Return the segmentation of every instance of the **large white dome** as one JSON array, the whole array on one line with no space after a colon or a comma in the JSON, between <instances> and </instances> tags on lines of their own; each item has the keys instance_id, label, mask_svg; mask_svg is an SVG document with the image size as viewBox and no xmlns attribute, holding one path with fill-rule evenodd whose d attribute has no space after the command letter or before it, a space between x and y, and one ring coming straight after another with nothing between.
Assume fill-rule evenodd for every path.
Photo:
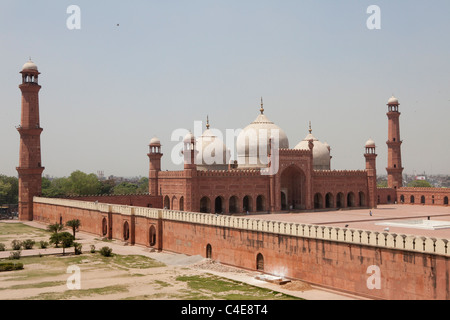
<instances>
[{"instance_id":1,"label":"large white dome","mask_svg":"<svg viewBox=\"0 0 450 320\"><path fill-rule=\"evenodd\" d=\"M306 138L299 143L297 145L294 149L305 150L309 150L309 141L312 140L314 145L313 150L313 166L314 170L331 170L331 159L330 152L331 148L327 143L323 143L316 138L312 134L312 129L310 132L306 137Z\"/></svg>"},{"instance_id":2,"label":"large white dome","mask_svg":"<svg viewBox=\"0 0 450 320\"><path fill-rule=\"evenodd\" d=\"M237 148L238 164L239 168L260 168L267 167L268 163L269 142L271 138L278 140L278 147L281 149L289 149L289 141L284 131L267 118L264 114L264 109L261 107L261 114L257 117L255 121L242 130L237 139ZM275 146L277 144L273 142Z\"/></svg>"}]
</instances>

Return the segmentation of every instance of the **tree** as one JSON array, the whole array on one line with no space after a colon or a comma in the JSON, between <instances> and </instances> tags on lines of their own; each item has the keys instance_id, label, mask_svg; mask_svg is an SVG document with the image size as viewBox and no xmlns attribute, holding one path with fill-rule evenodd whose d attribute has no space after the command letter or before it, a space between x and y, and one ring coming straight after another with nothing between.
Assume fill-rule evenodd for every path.
<instances>
[{"instance_id":1,"label":"tree","mask_svg":"<svg viewBox=\"0 0 450 320\"><path fill-rule=\"evenodd\" d=\"M87 174L78 170L72 173L68 179L68 182L70 193L77 195L89 195L100 194L101 184L98 178L95 174Z\"/></svg>"},{"instance_id":2,"label":"tree","mask_svg":"<svg viewBox=\"0 0 450 320\"><path fill-rule=\"evenodd\" d=\"M113 194L116 195L135 194L136 194L136 190L138 189L138 186L135 184L127 182L123 182L113 188Z\"/></svg>"},{"instance_id":3,"label":"tree","mask_svg":"<svg viewBox=\"0 0 450 320\"><path fill-rule=\"evenodd\" d=\"M67 178L57 178L50 181L49 179L43 177L42 182L42 195L45 197L53 198L57 197L61 197L65 196L68 188L68 183Z\"/></svg>"},{"instance_id":4,"label":"tree","mask_svg":"<svg viewBox=\"0 0 450 320\"><path fill-rule=\"evenodd\" d=\"M60 233L53 233L50 237L49 241L50 243L55 245L55 248L58 248L60 241L61 243Z\"/></svg>"},{"instance_id":5,"label":"tree","mask_svg":"<svg viewBox=\"0 0 450 320\"><path fill-rule=\"evenodd\" d=\"M52 224L47 227L47 230L50 232L56 233L56 234L63 229L63 225L62 225L58 223L54 223L56 224Z\"/></svg>"},{"instance_id":6,"label":"tree","mask_svg":"<svg viewBox=\"0 0 450 320\"><path fill-rule=\"evenodd\" d=\"M11 188L11 186L10 184L5 182L1 180L0 181L0 204L7 204L7 199L6 201L9 192Z\"/></svg>"},{"instance_id":7,"label":"tree","mask_svg":"<svg viewBox=\"0 0 450 320\"><path fill-rule=\"evenodd\" d=\"M74 239L73 235L67 232L63 232L59 233L54 233L50 238L50 243L55 244L56 249L60 243L63 248L63 254L65 254L65 248L71 247L73 245Z\"/></svg>"},{"instance_id":8,"label":"tree","mask_svg":"<svg viewBox=\"0 0 450 320\"><path fill-rule=\"evenodd\" d=\"M74 242L73 241L74 251L75 255L79 255L82 254L82 245L80 243Z\"/></svg>"},{"instance_id":9,"label":"tree","mask_svg":"<svg viewBox=\"0 0 450 320\"><path fill-rule=\"evenodd\" d=\"M81 223L79 219L75 219L68 221L66 224L67 227L71 227L73 232L73 236L75 239L76 232L81 225Z\"/></svg>"},{"instance_id":10,"label":"tree","mask_svg":"<svg viewBox=\"0 0 450 320\"><path fill-rule=\"evenodd\" d=\"M58 233L59 239L63 248L63 255L65 255L65 248L68 248L72 246L74 242L75 239L74 236L67 232Z\"/></svg>"},{"instance_id":11,"label":"tree","mask_svg":"<svg viewBox=\"0 0 450 320\"><path fill-rule=\"evenodd\" d=\"M51 180L43 178L42 183L42 194L44 197L48 197L52 198L57 197L63 197L73 195L81 196L97 194L104 193L103 190L104 187L95 174L87 174L78 170L71 173L70 177L58 178ZM113 186L106 186L106 189L111 188Z\"/></svg>"},{"instance_id":12,"label":"tree","mask_svg":"<svg viewBox=\"0 0 450 320\"><path fill-rule=\"evenodd\" d=\"M144 177L139 180L138 185L137 193L141 194L150 192L149 191L149 179L148 177Z\"/></svg>"},{"instance_id":13,"label":"tree","mask_svg":"<svg viewBox=\"0 0 450 320\"><path fill-rule=\"evenodd\" d=\"M100 194L112 194L113 190L114 186L115 188L116 183L114 179L108 179L106 180L100 181L101 186L100 189Z\"/></svg>"},{"instance_id":14,"label":"tree","mask_svg":"<svg viewBox=\"0 0 450 320\"><path fill-rule=\"evenodd\" d=\"M380 188L387 188L388 186L387 180L380 180L378 181L377 182L377 187Z\"/></svg>"},{"instance_id":15,"label":"tree","mask_svg":"<svg viewBox=\"0 0 450 320\"><path fill-rule=\"evenodd\" d=\"M0 175L0 205L5 204L18 204L18 178L14 177L8 177L4 175Z\"/></svg>"},{"instance_id":16,"label":"tree","mask_svg":"<svg viewBox=\"0 0 450 320\"><path fill-rule=\"evenodd\" d=\"M407 187L426 187L428 188L433 186L428 182L429 181L424 180L415 180L408 183Z\"/></svg>"}]
</instances>

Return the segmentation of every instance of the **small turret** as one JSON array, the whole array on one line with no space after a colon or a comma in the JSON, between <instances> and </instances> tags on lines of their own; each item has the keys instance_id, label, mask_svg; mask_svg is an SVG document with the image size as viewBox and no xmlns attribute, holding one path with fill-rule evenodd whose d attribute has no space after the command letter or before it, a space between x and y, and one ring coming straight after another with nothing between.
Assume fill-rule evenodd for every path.
<instances>
[{"instance_id":1,"label":"small turret","mask_svg":"<svg viewBox=\"0 0 450 320\"><path fill-rule=\"evenodd\" d=\"M152 195L158 195L159 190L158 185L158 176L161 169L161 159L163 155L162 153L160 140L156 137L151 140L149 146L149 151L148 155L150 163L149 176L149 193Z\"/></svg>"}]
</instances>

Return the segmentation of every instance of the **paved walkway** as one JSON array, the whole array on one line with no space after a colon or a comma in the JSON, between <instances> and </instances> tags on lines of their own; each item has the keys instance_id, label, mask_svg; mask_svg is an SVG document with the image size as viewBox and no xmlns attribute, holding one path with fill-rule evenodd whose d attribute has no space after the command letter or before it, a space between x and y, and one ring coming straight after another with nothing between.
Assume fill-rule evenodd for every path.
<instances>
[{"instance_id":1,"label":"paved walkway","mask_svg":"<svg viewBox=\"0 0 450 320\"><path fill-rule=\"evenodd\" d=\"M168 252L155 252L146 247L138 245L130 246L116 240L109 242L104 242L98 236L79 231L76 235L77 241L83 245L82 251L87 252L90 250L90 245L95 245L97 250L104 246L112 248L114 253L122 255L143 255L161 262L169 266L181 266L184 268L200 262L205 259L200 256L190 256ZM232 272L223 272L211 270L205 270L205 272L229 279L272 290L308 300L364 300L365 298L332 290L325 289L313 286L312 290L302 291L296 291L286 290L278 285L263 281L254 278L254 272L240 272L236 273ZM49 248L47 249L42 249L22 250L21 257L56 254L62 254L62 249ZM45 230L47 226L38 222L33 221L24 223L27 225ZM0 258L9 258L10 251L0 252ZM73 252L73 248L68 248L65 252ZM8 223L19 223L17 220Z\"/></svg>"}]
</instances>

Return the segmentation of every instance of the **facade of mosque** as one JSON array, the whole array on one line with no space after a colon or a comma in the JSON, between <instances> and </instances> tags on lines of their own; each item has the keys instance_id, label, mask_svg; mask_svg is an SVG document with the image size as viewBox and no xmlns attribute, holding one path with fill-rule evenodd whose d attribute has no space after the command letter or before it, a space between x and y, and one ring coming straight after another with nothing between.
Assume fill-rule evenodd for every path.
<instances>
[{"instance_id":1,"label":"facade of mosque","mask_svg":"<svg viewBox=\"0 0 450 320\"><path fill-rule=\"evenodd\" d=\"M153 138L150 144L150 151L148 155L150 160L149 187L151 195L160 194L163 198L164 208L185 211L227 214L253 212L269 212L348 208L353 207L364 207L373 208L377 206L376 169L376 145L371 139L366 143L365 152L366 170L331 170L331 149L329 145L318 140L312 133L311 125L308 135L293 148L290 148L289 141L284 131L266 116L262 102L260 112L255 120L242 130L237 139L237 160L230 160L230 153L222 141L212 134L208 120L206 130L198 139L190 132L184 139L184 171L161 171L162 148L159 139Z\"/></svg>"}]
</instances>

